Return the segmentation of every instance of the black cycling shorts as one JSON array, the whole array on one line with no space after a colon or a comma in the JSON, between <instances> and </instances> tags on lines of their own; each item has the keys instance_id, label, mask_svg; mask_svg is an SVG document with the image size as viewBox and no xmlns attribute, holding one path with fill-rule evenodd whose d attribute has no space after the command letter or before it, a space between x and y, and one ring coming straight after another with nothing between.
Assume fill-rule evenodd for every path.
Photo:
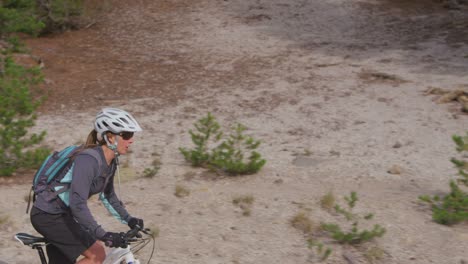
<instances>
[{"instance_id":1,"label":"black cycling shorts","mask_svg":"<svg viewBox=\"0 0 468 264\"><path fill-rule=\"evenodd\" d=\"M75 263L76 259L86 250L92 246L97 240L87 232L83 230L79 224L75 221L70 213L58 214L49 214L35 207L33 207L31 211L31 222L36 231L45 237L50 244L47 247L47 252L49 260L49 264L56 264Z\"/></svg>"}]
</instances>

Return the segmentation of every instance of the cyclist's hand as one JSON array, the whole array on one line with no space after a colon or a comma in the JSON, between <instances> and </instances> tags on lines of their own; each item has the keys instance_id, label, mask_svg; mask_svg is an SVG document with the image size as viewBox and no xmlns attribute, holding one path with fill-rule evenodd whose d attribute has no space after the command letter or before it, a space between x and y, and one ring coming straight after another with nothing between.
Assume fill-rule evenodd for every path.
<instances>
[{"instance_id":1,"label":"cyclist's hand","mask_svg":"<svg viewBox=\"0 0 468 264\"><path fill-rule=\"evenodd\" d=\"M127 244L124 238L124 234L125 235L122 231L121 233L107 232L101 239L105 244L106 246L118 248L117 247L127 248Z\"/></svg>"},{"instance_id":2,"label":"cyclist's hand","mask_svg":"<svg viewBox=\"0 0 468 264\"><path fill-rule=\"evenodd\" d=\"M128 222L128 226L132 229L133 229L138 225L140 229L143 229L144 227L144 222L143 220L138 218L132 217Z\"/></svg>"}]
</instances>

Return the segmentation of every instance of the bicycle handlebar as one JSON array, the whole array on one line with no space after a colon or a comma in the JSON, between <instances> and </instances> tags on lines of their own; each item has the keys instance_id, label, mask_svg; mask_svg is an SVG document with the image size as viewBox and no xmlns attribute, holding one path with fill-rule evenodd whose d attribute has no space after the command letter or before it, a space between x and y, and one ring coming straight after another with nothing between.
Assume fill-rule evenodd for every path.
<instances>
[{"instance_id":1,"label":"bicycle handlebar","mask_svg":"<svg viewBox=\"0 0 468 264\"><path fill-rule=\"evenodd\" d=\"M124 241L124 245L126 246L130 244L131 242L135 242L139 240L142 236L141 233L143 233L147 235L149 235L149 229L141 228L140 226L136 225L136 227L128 231L124 234L122 236L122 240ZM110 241L105 241L105 245L108 247L110 247L112 246L112 242Z\"/></svg>"}]
</instances>

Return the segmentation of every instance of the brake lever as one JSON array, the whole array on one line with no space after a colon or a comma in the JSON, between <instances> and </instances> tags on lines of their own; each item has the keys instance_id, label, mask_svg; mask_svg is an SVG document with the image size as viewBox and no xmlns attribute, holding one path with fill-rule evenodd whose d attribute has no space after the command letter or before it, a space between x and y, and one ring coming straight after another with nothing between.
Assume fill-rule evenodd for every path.
<instances>
[{"instance_id":1,"label":"brake lever","mask_svg":"<svg viewBox=\"0 0 468 264\"><path fill-rule=\"evenodd\" d=\"M137 229L133 229L129 230L125 235L125 238L130 239L128 238L132 238L138 235L139 230Z\"/></svg>"},{"instance_id":2,"label":"brake lever","mask_svg":"<svg viewBox=\"0 0 468 264\"><path fill-rule=\"evenodd\" d=\"M130 238L126 239L126 242L127 244L131 242L136 242L139 240L136 238Z\"/></svg>"}]
</instances>

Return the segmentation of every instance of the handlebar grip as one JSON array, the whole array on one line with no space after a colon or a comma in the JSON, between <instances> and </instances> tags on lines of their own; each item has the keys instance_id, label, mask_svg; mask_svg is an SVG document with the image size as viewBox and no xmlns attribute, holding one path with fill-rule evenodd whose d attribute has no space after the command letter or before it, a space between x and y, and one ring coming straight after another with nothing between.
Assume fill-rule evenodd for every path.
<instances>
[{"instance_id":1,"label":"handlebar grip","mask_svg":"<svg viewBox=\"0 0 468 264\"><path fill-rule=\"evenodd\" d=\"M110 241L106 241L104 242L105 246L110 247L112 246L112 242Z\"/></svg>"}]
</instances>

